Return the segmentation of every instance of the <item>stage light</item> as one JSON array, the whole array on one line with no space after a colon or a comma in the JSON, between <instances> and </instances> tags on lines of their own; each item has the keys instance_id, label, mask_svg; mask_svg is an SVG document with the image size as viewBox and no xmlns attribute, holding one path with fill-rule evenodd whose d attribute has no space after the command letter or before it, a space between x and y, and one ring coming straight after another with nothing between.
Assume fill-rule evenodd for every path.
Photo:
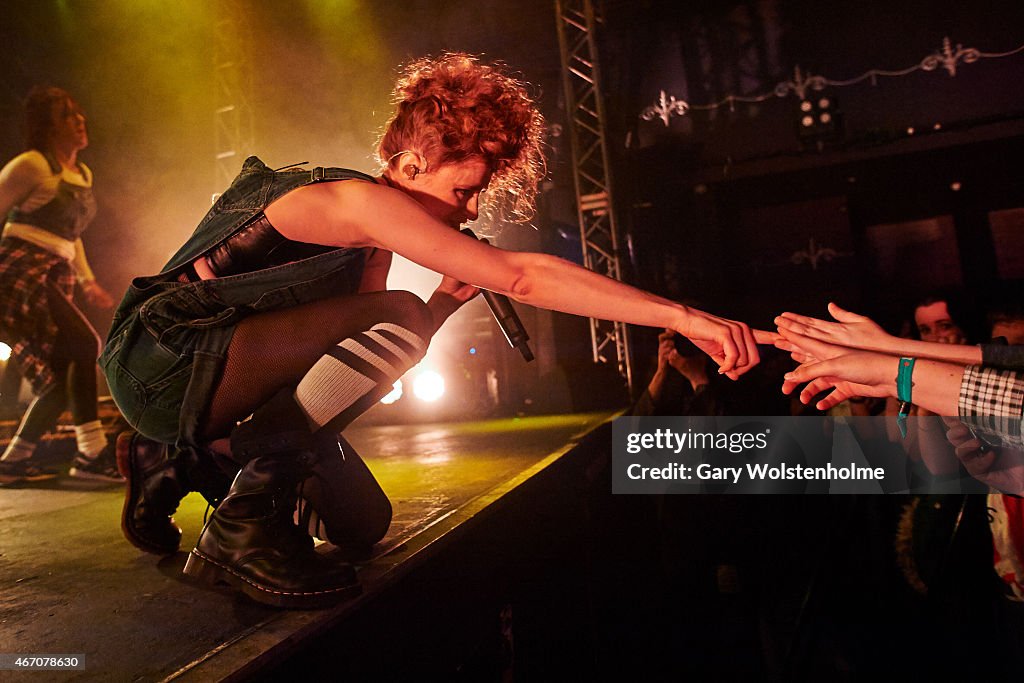
<instances>
[{"instance_id":1,"label":"stage light","mask_svg":"<svg viewBox=\"0 0 1024 683\"><path fill-rule=\"evenodd\" d=\"M477 352L477 351L476 347L471 347L469 350L469 354L471 355L475 355Z\"/></svg>"},{"instance_id":2,"label":"stage light","mask_svg":"<svg viewBox=\"0 0 1024 683\"><path fill-rule=\"evenodd\" d=\"M394 383L392 391L381 398L380 403L387 405L393 404L403 396L403 387L402 382L400 379Z\"/></svg>"},{"instance_id":3,"label":"stage light","mask_svg":"<svg viewBox=\"0 0 1024 683\"><path fill-rule=\"evenodd\" d=\"M413 383L413 394L422 401L429 402L433 402L439 399L445 393L445 382L443 377L435 371L431 370L426 370L417 375Z\"/></svg>"},{"instance_id":4,"label":"stage light","mask_svg":"<svg viewBox=\"0 0 1024 683\"><path fill-rule=\"evenodd\" d=\"M0 361L5 361L9 360L11 353L11 348L6 343L0 342Z\"/></svg>"},{"instance_id":5,"label":"stage light","mask_svg":"<svg viewBox=\"0 0 1024 683\"><path fill-rule=\"evenodd\" d=\"M800 101L797 108L797 136L802 146L806 149L816 149L821 152L826 146L839 142L843 137L842 120L842 113L836 100L830 96L818 96L815 100L805 99Z\"/></svg>"}]
</instances>

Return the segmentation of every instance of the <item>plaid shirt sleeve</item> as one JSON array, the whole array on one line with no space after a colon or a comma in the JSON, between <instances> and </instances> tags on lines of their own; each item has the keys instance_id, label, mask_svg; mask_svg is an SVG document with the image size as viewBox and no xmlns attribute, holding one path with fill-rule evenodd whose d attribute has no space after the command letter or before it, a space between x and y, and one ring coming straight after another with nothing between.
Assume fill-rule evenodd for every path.
<instances>
[{"instance_id":1,"label":"plaid shirt sleeve","mask_svg":"<svg viewBox=\"0 0 1024 683\"><path fill-rule=\"evenodd\" d=\"M967 366L962 378L958 403L959 413L964 422L980 431L1002 438L1008 444L1020 449L1022 441L1021 420L1024 410L1024 372L974 366Z\"/></svg>"}]
</instances>

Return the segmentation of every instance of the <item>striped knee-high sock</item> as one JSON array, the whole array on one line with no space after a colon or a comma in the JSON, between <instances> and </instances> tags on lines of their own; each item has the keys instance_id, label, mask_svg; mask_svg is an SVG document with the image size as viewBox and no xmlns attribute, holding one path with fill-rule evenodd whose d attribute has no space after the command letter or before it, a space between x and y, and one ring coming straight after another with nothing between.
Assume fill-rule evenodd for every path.
<instances>
[{"instance_id":1,"label":"striped knee-high sock","mask_svg":"<svg viewBox=\"0 0 1024 683\"><path fill-rule=\"evenodd\" d=\"M105 432L101 423L98 419L86 423L74 426L78 451L89 460L95 459L104 449L107 445L107 440Z\"/></svg>"},{"instance_id":2,"label":"striped knee-high sock","mask_svg":"<svg viewBox=\"0 0 1024 683\"><path fill-rule=\"evenodd\" d=\"M371 407L390 390L393 383L424 357L429 342L415 332L395 323L379 323L367 331L344 340L317 361L300 381L295 392L295 400L305 413L314 432L331 422L340 429Z\"/></svg>"}]
</instances>

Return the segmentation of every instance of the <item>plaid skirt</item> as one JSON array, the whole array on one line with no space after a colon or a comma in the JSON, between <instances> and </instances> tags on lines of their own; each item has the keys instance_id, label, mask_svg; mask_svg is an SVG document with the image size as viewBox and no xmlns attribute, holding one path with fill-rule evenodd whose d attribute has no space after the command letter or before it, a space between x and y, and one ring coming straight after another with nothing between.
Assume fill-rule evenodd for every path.
<instances>
[{"instance_id":1,"label":"plaid skirt","mask_svg":"<svg viewBox=\"0 0 1024 683\"><path fill-rule=\"evenodd\" d=\"M0 340L11 346L12 356L24 377L29 381L35 394L42 395L54 385L55 377L52 366L52 357L59 330L50 312L47 295L48 289L54 289L71 300L76 282L72 265L66 259L31 243L17 238L5 237L0 242Z\"/></svg>"}]
</instances>

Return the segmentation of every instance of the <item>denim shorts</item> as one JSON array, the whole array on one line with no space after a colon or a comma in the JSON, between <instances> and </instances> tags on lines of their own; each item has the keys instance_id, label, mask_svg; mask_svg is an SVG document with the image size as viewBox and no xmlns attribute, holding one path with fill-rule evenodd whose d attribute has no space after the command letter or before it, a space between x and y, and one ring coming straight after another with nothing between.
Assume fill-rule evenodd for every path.
<instances>
[{"instance_id":1,"label":"denim shorts","mask_svg":"<svg viewBox=\"0 0 1024 683\"><path fill-rule=\"evenodd\" d=\"M206 303L186 287L162 295L144 304L137 313L124 322L109 341L99 361L106 375L111 394L126 420L144 436L166 443L177 443L186 426L190 426L187 441L192 442L200 417L205 410L216 381L220 374L228 345L239 317L236 308L213 301Z\"/></svg>"},{"instance_id":2,"label":"denim shorts","mask_svg":"<svg viewBox=\"0 0 1024 683\"><path fill-rule=\"evenodd\" d=\"M202 421L223 370L228 348L238 322L248 315L295 306L327 297L356 293L361 278L363 257L359 249L341 249L289 264L238 275L186 284L176 281L175 271L149 278L136 278L125 299L139 304L120 308L99 362L106 375L111 394L126 420L143 435L162 442L188 446L200 445Z\"/></svg>"}]
</instances>

